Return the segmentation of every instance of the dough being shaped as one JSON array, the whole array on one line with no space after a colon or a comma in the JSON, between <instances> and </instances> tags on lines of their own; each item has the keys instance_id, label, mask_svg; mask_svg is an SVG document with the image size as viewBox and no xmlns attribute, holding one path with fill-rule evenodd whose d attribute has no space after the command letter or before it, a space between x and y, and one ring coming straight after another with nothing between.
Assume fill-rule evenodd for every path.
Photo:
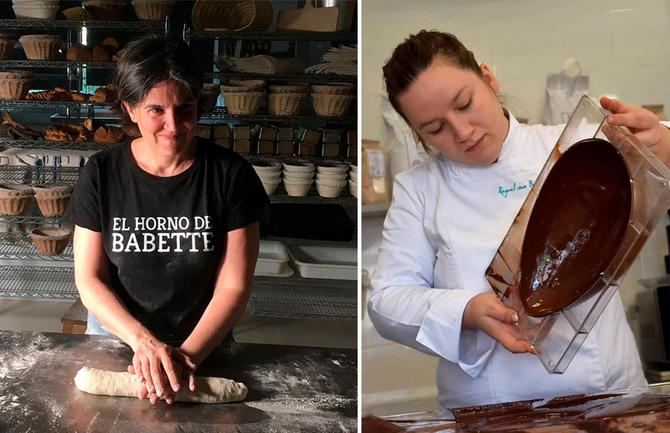
<instances>
[{"instance_id":1,"label":"dough being shaped","mask_svg":"<svg viewBox=\"0 0 670 433\"><path fill-rule=\"evenodd\" d=\"M86 367L82 367L77 373L74 379L77 389L91 394L128 397L136 397L138 389L142 384L139 376L130 374L126 372L115 372ZM246 397L247 389L245 384L228 379L216 377L195 377L196 393L182 388L175 396L175 401L202 403L220 403L240 401Z\"/></svg>"}]
</instances>

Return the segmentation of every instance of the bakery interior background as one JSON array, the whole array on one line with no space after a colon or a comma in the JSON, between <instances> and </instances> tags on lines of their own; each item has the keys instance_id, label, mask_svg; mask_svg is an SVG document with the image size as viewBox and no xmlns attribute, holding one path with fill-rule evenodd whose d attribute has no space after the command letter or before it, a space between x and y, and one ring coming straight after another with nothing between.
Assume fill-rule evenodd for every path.
<instances>
[{"instance_id":1,"label":"bakery interior background","mask_svg":"<svg viewBox=\"0 0 670 433\"><path fill-rule=\"evenodd\" d=\"M365 0L362 4L361 44L363 51L361 75L362 109L362 138L379 142L384 151L387 167L386 177L389 185L393 176L417 163L422 158L404 135L395 133L393 117L385 120L385 102L381 69L395 47L408 35L423 29L434 29L454 33L475 53L477 60L493 66L507 105L518 118L526 118L529 124L541 123L544 117L547 79L550 74L578 75L579 86L587 85L591 96L614 95L631 104L652 105L663 116L670 106L670 43L670 0L651 0L640 2L601 0L555 2L551 0L423 0L420 9L416 3L402 0ZM436 359L383 339L378 335L364 311L362 329L362 395L363 413L387 414L436 408L435 369ZM657 283L650 280L668 275L665 263L668 250L666 227L670 222L666 214L628 273L621 287L621 294L628 318L642 353L654 346L655 313L648 295ZM362 273L368 276L373 272L384 219L384 204L362 205L361 245ZM363 277L362 300L367 299L367 277Z\"/></svg>"}]
</instances>

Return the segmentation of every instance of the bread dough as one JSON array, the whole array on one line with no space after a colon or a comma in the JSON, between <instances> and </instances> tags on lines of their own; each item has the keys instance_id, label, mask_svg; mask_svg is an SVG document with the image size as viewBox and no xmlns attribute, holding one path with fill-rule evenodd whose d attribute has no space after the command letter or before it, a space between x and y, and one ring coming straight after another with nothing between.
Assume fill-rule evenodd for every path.
<instances>
[{"instance_id":1,"label":"bread dough","mask_svg":"<svg viewBox=\"0 0 670 433\"><path fill-rule=\"evenodd\" d=\"M138 388L142 385L139 376L130 374L126 372L115 372L86 367L82 367L77 373L74 379L77 389L91 394L128 397L137 397ZM245 384L228 379L216 377L195 377L196 392L194 393L187 389L181 389L175 396L175 401L203 403L220 403L240 401L246 397L247 389Z\"/></svg>"}]
</instances>

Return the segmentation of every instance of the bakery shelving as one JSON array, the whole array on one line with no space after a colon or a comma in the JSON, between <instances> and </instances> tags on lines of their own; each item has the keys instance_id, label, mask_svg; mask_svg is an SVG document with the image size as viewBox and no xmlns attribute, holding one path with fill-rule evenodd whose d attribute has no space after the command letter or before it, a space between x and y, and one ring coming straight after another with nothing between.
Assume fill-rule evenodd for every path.
<instances>
[{"instance_id":1,"label":"bakery shelving","mask_svg":"<svg viewBox=\"0 0 670 433\"><path fill-rule=\"evenodd\" d=\"M268 41L313 41L336 42L344 42L357 43L357 32L322 32L300 31L285 31L245 32L205 31L193 31L186 25L183 35L187 43L191 40L202 39L251 40L257 41L261 40Z\"/></svg>"},{"instance_id":2,"label":"bakery shelving","mask_svg":"<svg viewBox=\"0 0 670 433\"><path fill-rule=\"evenodd\" d=\"M18 60L0 60L0 68L78 68L85 67L89 69L113 69L117 66L115 62L80 61L79 62L62 60L26 60L20 59Z\"/></svg>"},{"instance_id":3,"label":"bakery shelving","mask_svg":"<svg viewBox=\"0 0 670 433\"><path fill-rule=\"evenodd\" d=\"M139 21L97 21L93 20L89 21L63 20L19 19L0 19L0 27L5 31L42 30L58 30L79 29L83 28L90 29L104 29L116 31L142 32L149 31L164 31L166 24L163 22Z\"/></svg>"},{"instance_id":4,"label":"bakery shelving","mask_svg":"<svg viewBox=\"0 0 670 433\"><path fill-rule=\"evenodd\" d=\"M26 227L44 224L58 224L61 219L42 217L34 206L30 215L0 217L1 224L9 227L10 233L0 233L0 296L65 299L76 299L78 294L74 285L72 249L69 245L62 254L55 256L40 256L26 233ZM291 277L255 277L253 290L247 308L249 314L268 317L333 319L340 318L355 318L357 313L356 281L311 279L301 278L297 272ZM165 22L137 22L10 20L0 20L2 31L55 30L68 30L67 43L75 42L78 29L107 29L111 31L159 32L168 30ZM38 101L0 101L0 109L20 113L60 113L49 116L51 120L77 121L89 117L98 119L108 114L109 104L90 102ZM44 165L0 165L0 182L26 184L55 183L76 184L81 167ZM253 41L306 41L356 42L356 32L317 33L313 32L290 32L236 33L232 35L226 32L189 32L188 40L208 39L220 42L232 39ZM221 109L202 117L203 122L253 122L275 125L312 125L356 128L356 115L333 118L325 118L306 114L288 118L263 114L248 116L231 116ZM205 75L207 80L232 79L261 79L280 82L299 81L309 83L348 82L355 83L356 77L349 76L306 74L279 74L275 75L211 72ZM35 69L36 75L44 75L41 70L61 68L65 71L96 69L114 69L114 62L70 62L62 60L39 61L25 60L0 60L0 69L25 68ZM36 150L35 155L41 150L99 150L109 145L84 142L53 142L42 140L22 140L0 139L0 147ZM278 192L270 196L271 203L312 204L336 204L355 211L357 201L346 189L339 198L321 198L313 188L307 197L289 197L280 185ZM72 75L84 80L84 75L77 72L67 75L50 74L53 79L69 80Z\"/></svg>"},{"instance_id":5,"label":"bakery shelving","mask_svg":"<svg viewBox=\"0 0 670 433\"><path fill-rule=\"evenodd\" d=\"M102 144L94 142L63 142L43 140L20 140L8 138L0 138L0 147L22 148L35 149L58 150L101 150L110 145L107 144Z\"/></svg>"},{"instance_id":6,"label":"bakery shelving","mask_svg":"<svg viewBox=\"0 0 670 433\"><path fill-rule=\"evenodd\" d=\"M338 125L351 125L356 123L355 117L348 116L340 117L321 117L313 115L278 116L267 114L233 115L227 114L225 110L216 110L213 112L205 114L201 117L200 121L224 121L228 120L233 121L256 122L269 122L282 125L287 124L298 125L306 123L314 123Z\"/></svg>"}]
</instances>

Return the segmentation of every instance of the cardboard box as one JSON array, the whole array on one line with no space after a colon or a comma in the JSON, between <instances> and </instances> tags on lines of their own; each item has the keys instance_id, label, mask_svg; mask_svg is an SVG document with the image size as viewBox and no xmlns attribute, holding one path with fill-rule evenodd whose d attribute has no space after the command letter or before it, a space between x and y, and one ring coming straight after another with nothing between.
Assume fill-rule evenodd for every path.
<instances>
[{"instance_id":1,"label":"cardboard box","mask_svg":"<svg viewBox=\"0 0 670 433\"><path fill-rule=\"evenodd\" d=\"M295 150L294 149L294 142L292 141L279 141L277 142L276 153L279 155L293 155Z\"/></svg>"},{"instance_id":2,"label":"cardboard box","mask_svg":"<svg viewBox=\"0 0 670 433\"><path fill-rule=\"evenodd\" d=\"M212 136L215 140L218 139L226 139L230 138L230 126L227 124L223 124L219 125L214 125L212 129Z\"/></svg>"},{"instance_id":3,"label":"cardboard box","mask_svg":"<svg viewBox=\"0 0 670 433\"><path fill-rule=\"evenodd\" d=\"M250 140L251 134L251 128L248 126L237 126L233 127L233 139L238 140Z\"/></svg>"},{"instance_id":4,"label":"cardboard box","mask_svg":"<svg viewBox=\"0 0 670 433\"><path fill-rule=\"evenodd\" d=\"M341 131L337 129L323 129L322 134L322 142L325 144L339 144L341 141Z\"/></svg>"},{"instance_id":5,"label":"cardboard box","mask_svg":"<svg viewBox=\"0 0 670 433\"><path fill-rule=\"evenodd\" d=\"M306 142L301 142L299 145L298 150L298 154L301 156L309 156L314 157L318 155L317 149L317 145L315 144L310 143Z\"/></svg>"},{"instance_id":6,"label":"cardboard box","mask_svg":"<svg viewBox=\"0 0 670 433\"><path fill-rule=\"evenodd\" d=\"M273 142L277 139L278 129L274 127L272 127L264 126L260 128L259 136L259 140L267 141L271 141Z\"/></svg>"},{"instance_id":7,"label":"cardboard box","mask_svg":"<svg viewBox=\"0 0 670 433\"><path fill-rule=\"evenodd\" d=\"M251 141L249 140L233 140L233 150L238 153L243 154L250 154L251 152Z\"/></svg>"},{"instance_id":8,"label":"cardboard box","mask_svg":"<svg viewBox=\"0 0 670 433\"><path fill-rule=\"evenodd\" d=\"M279 128L278 129L277 137L276 139L280 141L293 141L294 139L294 129L291 127L281 127Z\"/></svg>"},{"instance_id":9,"label":"cardboard box","mask_svg":"<svg viewBox=\"0 0 670 433\"><path fill-rule=\"evenodd\" d=\"M340 156L340 147L339 143L335 144L329 143L324 143L322 146L322 157L327 158L336 158Z\"/></svg>"},{"instance_id":10,"label":"cardboard box","mask_svg":"<svg viewBox=\"0 0 670 433\"><path fill-rule=\"evenodd\" d=\"M271 155L275 154L275 146L274 141L263 140L259 140L258 142L258 146L257 153L261 155Z\"/></svg>"}]
</instances>

